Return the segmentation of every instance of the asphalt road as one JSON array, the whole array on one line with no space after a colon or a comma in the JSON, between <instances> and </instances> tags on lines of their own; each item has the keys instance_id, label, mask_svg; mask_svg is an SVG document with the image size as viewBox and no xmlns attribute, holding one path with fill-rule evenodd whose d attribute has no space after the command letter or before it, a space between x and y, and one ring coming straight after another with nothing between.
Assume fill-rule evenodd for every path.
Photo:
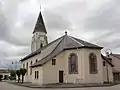
<instances>
[{"instance_id":1,"label":"asphalt road","mask_svg":"<svg viewBox=\"0 0 120 90\"><path fill-rule=\"evenodd\" d=\"M40 89L38 88L39 89L35 88L30 88L18 86L14 85L4 82L0 82L0 90L48 90L46 89ZM117 86L107 87L99 87L85 88L74 88L60 89L53 89L56 90L68 90L66 89L73 90L120 90L120 85L115 85ZM50 90L54 90L52 89L47 89Z\"/></svg>"}]
</instances>

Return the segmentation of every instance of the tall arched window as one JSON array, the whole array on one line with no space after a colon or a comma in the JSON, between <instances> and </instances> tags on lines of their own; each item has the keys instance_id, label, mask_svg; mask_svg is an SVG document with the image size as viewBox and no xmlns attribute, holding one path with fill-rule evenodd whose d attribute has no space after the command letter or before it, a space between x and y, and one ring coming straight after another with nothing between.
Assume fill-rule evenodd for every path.
<instances>
[{"instance_id":1,"label":"tall arched window","mask_svg":"<svg viewBox=\"0 0 120 90\"><path fill-rule=\"evenodd\" d=\"M73 53L74 54L70 54L69 59L69 74L77 74L78 72L78 60L77 55Z\"/></svg>"},{"instance_id":2,"label":"tall arched window","mask_svg":"<svg viewBox=\"0 0 120 90\"><path fill-rule=\"evenodd\" d=\"M89 62L90 74L97 74L98 70L97 72L97 57L94 53L90 53L89 58Z\"/></svg>"},{"instance_id":3,"label":"tall arched window","mask_svg":"<svg viewBox=\"0 0 120 90\"><path fill-rule=\"evenodd\" d=\"M30 67L30 75L32 75L32 67ZM31 64L32 66L32 62L31 60Z\"/></svg>"}]
</instances>

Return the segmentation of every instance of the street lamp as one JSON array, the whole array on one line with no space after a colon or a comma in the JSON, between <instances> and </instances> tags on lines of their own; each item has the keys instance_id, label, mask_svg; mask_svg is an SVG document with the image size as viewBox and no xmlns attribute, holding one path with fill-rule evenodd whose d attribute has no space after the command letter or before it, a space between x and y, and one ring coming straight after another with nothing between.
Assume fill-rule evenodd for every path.
<instances>
[{"instance_id":1,"label":"street lamp","mask_svg":"<svg viewBox=\"0 0 120 90\"><path fill-rule=\"evenodd\" d=\"M13 69L14 71L15 69L15 82L16 80L16 76L17 64L19 62L15 61L12 61Z\"/></svg>"}]
</instances>

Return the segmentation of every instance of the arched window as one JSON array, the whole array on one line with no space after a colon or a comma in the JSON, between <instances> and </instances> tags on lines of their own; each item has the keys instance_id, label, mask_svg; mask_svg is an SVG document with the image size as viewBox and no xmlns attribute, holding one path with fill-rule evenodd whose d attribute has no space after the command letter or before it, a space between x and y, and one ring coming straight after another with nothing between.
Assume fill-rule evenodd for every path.
<instances>
[{"instance_id":1,"label":"arched window","mask_svg":"<svg viewBox=\"0 0 120 90\"><path fill-rule=\"evenodd\" d=\"M30 67L30 75L32 75L32 67ZM33 62L31 60L31 66Z\"/></svg>"},{"instance_id":2,"label":"arched window","mask_svg":"<svg viewBox=\"0 0 120 90\"><path fill-rule=\"evenodd\" d=\"M78 60L77 55L73 53L74 54L70 54L69 59L69 74L77 74L78 72Z\"/></svg>"},{"instance_id":3,"label":"arched window","mask_svg":"<svg viewBox=\"0 0 120 90\"><path fill-rule=\"evenodd\" d=\"M89 62L90 74L97 74L98 70L97 72L97 57L94 53L90 53L89 58Z\"/></svg>"}]
</instances>

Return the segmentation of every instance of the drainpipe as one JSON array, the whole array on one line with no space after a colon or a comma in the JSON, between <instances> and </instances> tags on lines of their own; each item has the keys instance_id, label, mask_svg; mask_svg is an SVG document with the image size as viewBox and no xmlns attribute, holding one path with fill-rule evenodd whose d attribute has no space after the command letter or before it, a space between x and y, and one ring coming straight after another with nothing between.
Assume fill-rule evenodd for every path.
<instances>
[{"instance_id":1,"label":"drainpipe","mask_svg":"<svg viewBox=\"0 0 120 90\"><path fill-rule=\"evenodd\" d=\"M106 52L107 59L111 58L110 57L110 54L113 52L109 49L108 49L104 52ZM107 81L109 84L110 79L109 81L109 75L108 64L106 65L107 77Z\"/></svg>"},{"instance_id":2,"label":"drainpipe","mask_svg":"<svg viewBox=\"0 0 120 90\"><path fill-rule=\"evenodd\" d=\"M108 68L108 64L106 64L106 68L107 74L107 83L109 83L109 73Z\"/></svg>"}]
</instances>

